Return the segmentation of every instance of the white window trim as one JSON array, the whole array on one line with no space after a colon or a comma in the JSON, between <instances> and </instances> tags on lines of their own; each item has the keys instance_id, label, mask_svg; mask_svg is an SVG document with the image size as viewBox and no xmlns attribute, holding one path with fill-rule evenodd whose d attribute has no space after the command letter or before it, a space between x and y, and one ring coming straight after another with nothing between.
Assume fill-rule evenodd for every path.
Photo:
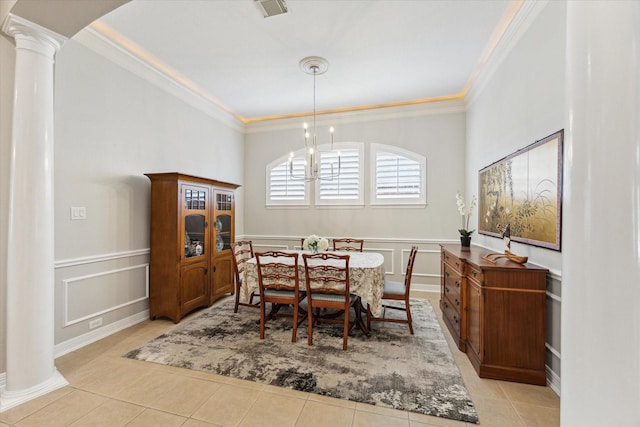
<instances>
[{"instance_id":1,"label":"white window trim","mask_svg":"<svg viewBox=\"0 0 640 427\"><path fill-rule=\"evenodd\" d=\"M320 199L320 180L316 181L314 190L315 196L315 205L319 207L360 207L364 206L364 183L365 179L364 160L364 143L358 142L344 142L340 143L333 143L333 151L339 150L354 149L358 150L358 198L351 200L338 199L326 200ZM318 147L319 151L329 151L331 145L327 144Z\"/></svg>"},{"instance_id":2,"label":"white window trim","mask_svg":"<svg viewBox=\"0 0 640 427\"><path fill-rule=\"evenodd\" d=\"M427 173L426 164L426 157L417 153L394 146L381 144L372 143L370 146L370 169L369 173L370 179L370 206L388 206L393 205L400 206L404 205L417 206L426 206L427 201L426 194L427 185L426 178ZM387 152L399 155L415 161L419 163L421 172L421 192L419 197L415 198L397 197L399 198L378 198L376 193L377 185L377 155L379 151Z\"/></svg>"},{"instance_id":3,"label":"white window trim","mask_svg":"<svg viewBox=\"0 0 640 427\"><path fill-rule=\"evenodd\" d=\"M297 207L308 207L310 204L310 186L308 182L304 182L304 200L273 200L270 198L271 190L271 173L272 169L288 161L289 159L289 155L285 155L273 161L267 165L265 173L265 183L266 187L265 191L266 207L280 207L284 206ZM306 150L302 149L294 152L294 157L298 157L304 154Z\"/></svg>"}]
</instances>

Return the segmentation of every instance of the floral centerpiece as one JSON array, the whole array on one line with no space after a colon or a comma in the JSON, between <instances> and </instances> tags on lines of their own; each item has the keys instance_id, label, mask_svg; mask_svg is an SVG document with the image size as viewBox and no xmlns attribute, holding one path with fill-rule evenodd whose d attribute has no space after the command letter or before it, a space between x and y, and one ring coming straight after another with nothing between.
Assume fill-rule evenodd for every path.
<instances>
[{"instance_id":1,"label":"floral centerpiece","mask_svg":"<svg viewBox=\"0 0 640 427\"><path fill-rule=\"evenodd\" d=\"M469 230L469 221L473 210L477 204L476 196L474 195L472 198L469 208L465 210L466 205L465 204L463 197L460 193L456 193L456 197L458 209L463 218L463 227L458 230L461 236L461 243L464 248L470 245L470 241L472 233L476 230Z\"/></svg>"},{"instance_id":2,"label":"floral centerpiece","mask_svg":"<svg viewBox=\"0 0 640 427\"><path fill-rule=\"evenodd\" d=\"M316 236L318 235L311 235L304 239L303 246L303 250L311 250L312 252L325 251L328 249L329 243L327 238Z\"/></svg>"}]
</instances>

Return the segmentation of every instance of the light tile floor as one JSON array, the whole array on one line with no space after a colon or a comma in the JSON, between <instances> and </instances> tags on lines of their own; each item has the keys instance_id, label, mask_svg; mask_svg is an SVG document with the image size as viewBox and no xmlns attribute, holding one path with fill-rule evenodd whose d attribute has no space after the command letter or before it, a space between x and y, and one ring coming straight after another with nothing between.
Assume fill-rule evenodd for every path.
<instances>
[{"instance_id":1,"label":"light tile floor","mask_svg":"<svg viewBox=\"0 0 640 427\"><path fill-rule=\"evenodd\" d=\"M460 427L473 425L446 419L384 408L244 381L217 375L131 360L121 357L126 352L143 344L174 326L169 320L154 320L136 325L57 359L55 364L70 385L0 414L0 426L183 426L187 427L216 426L351 426L417 427L422 426ZM465 354L457 350L447 330L442 327L475 405L482 426L500 427L559 426L560 411L559 398L550 388L483 379L477 376ZM438 313L439 294L426 294Z\"/></svg>"}]
</instances>

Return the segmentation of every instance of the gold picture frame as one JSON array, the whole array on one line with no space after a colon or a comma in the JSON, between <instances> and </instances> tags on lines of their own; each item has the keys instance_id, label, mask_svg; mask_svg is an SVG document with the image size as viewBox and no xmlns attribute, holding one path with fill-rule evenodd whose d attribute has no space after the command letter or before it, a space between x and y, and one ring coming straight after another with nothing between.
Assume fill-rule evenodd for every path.
<instances>
[{"instance_id":1,"label":"gold picture frame","mask_svg":"<svg viewBox=\"0 0 640 427\"><path fill-rule=\"evenodd\" d=\"M505 227L509 223L511 241L534 245L560 251L561 247L562 165L563 130L560 130L484 168L479 171L479 195L478 208L479 215L478 233L501 238Z\"/></svg>"}]
</instances>

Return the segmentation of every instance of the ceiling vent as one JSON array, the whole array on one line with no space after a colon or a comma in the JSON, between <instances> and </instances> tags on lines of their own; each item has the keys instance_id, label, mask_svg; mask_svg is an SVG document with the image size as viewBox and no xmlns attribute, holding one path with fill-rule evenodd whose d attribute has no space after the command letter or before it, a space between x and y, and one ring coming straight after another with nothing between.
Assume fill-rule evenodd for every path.
<instances>
[{"instance_id":1,"label":"ceiling vent","mask_svg":"<svg viewBox=\"0 0 640 427\"><path fill-rule=\"evenodd\" d=\"M263 15L265 18L270 17L276 15L287 13L288 10L286 5L285 0L254 0L254 3L258 9Z\"/></svg>"}]
</instances>

